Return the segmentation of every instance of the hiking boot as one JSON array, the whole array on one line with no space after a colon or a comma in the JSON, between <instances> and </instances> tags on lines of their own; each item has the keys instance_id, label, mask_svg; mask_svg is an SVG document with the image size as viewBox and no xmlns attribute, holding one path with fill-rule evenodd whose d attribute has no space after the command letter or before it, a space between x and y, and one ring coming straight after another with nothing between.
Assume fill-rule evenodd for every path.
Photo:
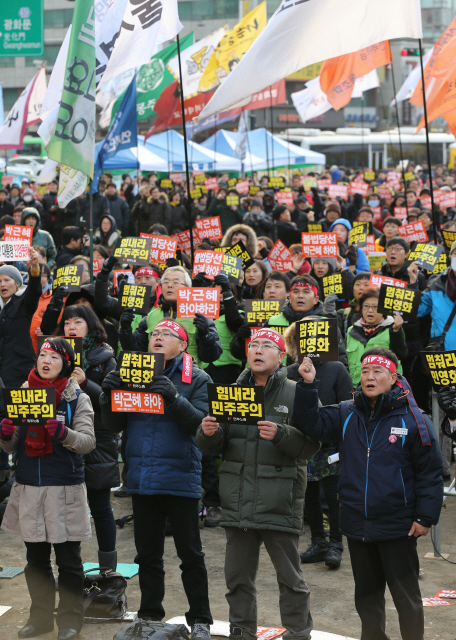
<instances>
[{"instance_id":1,"label":"hiking boot","mask_svg":"<svg viewBox=\"0 0 456 640\"><path fill-rule=\"evenodd\" d=\"M329 546L325 558L325 565L332 569L338 569L340 566L342 558L343 547L342 543L329 542Z\"/></svg>"},{"instance_id":2,"label":"hiking boot","mask_svg":"<svg viewBox=\"0 0 456 640\"><path fill-rule=\"evenodd\" d=\"M244 629L240 627L237 627L230 625L230 631L229 640L256 640L248 633L244 634Z\"/></svg>"},{"instance_id":3,"label":"hiking boot","mask_svg":"<svg viewBox=\"0 0 456 640\"><path fill-rule=\"evenodd\" d=\"M191 640L211 640L210 627L208 623L201 621L195 619L195 623L191 627Z\"/></svg>"},{"instance_id":4,"label":"hiking boot","mask_svg":"<svg viewBox=\"0 0 456 640\"><path fill-rule=\"evenodd\" d=\"M129 494L127 493L126 486L124 485L122 485L118 490L114 491L114 496L123 498L124 497L128 497Z\"/></svg>"},{"instance_id":5,"label":"hiking boot","mask_svg":"<svg viewBox=\"0 0 456 640\"><path fill-rule=\"evenodd\" d=\"M321 562L326 559L326 555L328 551L328 541L324 538L312 538L311 543L305 553L300 554L301 562L304 563L312 563Z\"/></svg>"},{"instance_id":6,"label":"hiking boot","mask_svg":"<svg viewBox=\"0 0 456 640\"><path fill-rule=\"evenodd\" d=\"M216 527L220 525L221 517L221 507L209 507L205 518L204 527Z\"/></svg>"}]
</instances>

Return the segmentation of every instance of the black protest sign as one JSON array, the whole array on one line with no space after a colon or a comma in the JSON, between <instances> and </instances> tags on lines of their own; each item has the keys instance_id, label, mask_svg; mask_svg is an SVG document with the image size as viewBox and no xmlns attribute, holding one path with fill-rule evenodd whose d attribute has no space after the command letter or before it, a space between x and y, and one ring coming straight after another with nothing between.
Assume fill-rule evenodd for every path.
<instances>
[{"instance_id":1,"label":"black protest sign","mask_svg":"<svg viewBox=\"0 0 456 640\"><path fill-rule=\"evenodd\" d=\"M149 258L153 240L152 238L127 237L119 239L113 254L117 259L119 263L136 264L147 266L149 265Z\"/></svg>"},{"instance_id":2,"label":"black protest sign","mask_svg":"<svg viewBox=\"0 0 456 640\"><path fill-rule=\"evenodd\" d=\"M221 385L213 383L207 383L209 410L209 415L217 418L217 421L244 424L256 424L260 421L265 419L264 398L264 387L256 386Z\"/></svg>"},{"instance_id":3,"label":"black protest sign","mask_svg":"<svg viewBox=\"0 0 456 640\"><path fill-rule=\"evenodd\" d=\"M444 249L443 245L437 245L429 243L418 243L414 242L412 246L407 259L409 263L416 261L419 267L421 267L429 271L433 271Z\"/></svg>"},{"instance_id":4,"label":"black protest sign","mask_svg":"<svg viewBox=\"0 0 456 640\"><path fill-rule=\"evenodd\" d=\"M118 304L119 313L121 313L123 309L131 308L135 314L146 315L149 311L152 286L138 285L126 283L122 283L122 287L119 295Z\"/></svg>"},{"instance_id":5,"label":"black protest sign","mask_svg":"<svg viewBox=\"0 0 456 640\"><path fill-rule=\"evenodd\" d=\"M83 348L82 344L83 342L83 338L77 337L68 337L62 336L72 347L74 351L75 355L75 367L82 367L82 358ZM39 353L44 342L49 338L54 336L38 336L37 342L38 352Z\"/></svg>"},{"instance_id":6,"label":"black protest sign","mask_svg":"<svg viewBox=\"0 0 456 640\"><path fill-rule=\"evenodd\" d=\"M441 231L445 244L448 249L451 249L452 244L456 241L456 232L450 231L448 231L444 229L441 230Z\"/></svg>"},{"instance_id":7,"label":"black protest sign","mask_svg":"<svg viewBox=\"0 0 456 640\"><path fill-rule=\"evenodd\" d=\"M221 251L227 254L236 256L242 258L242 262L243 268L247 268L255 262L252 256L248 252L245 246L241 240L234 245L230 247L220 247L215 249L215 251Z\"/></svg>"},{"instance_id":8,"label":"black protest sign","mask_svg":"<svg viewBox=\"0 0 456 640\"><path fill-rule=\"evenodd\" d=\"M434 389L438 390L443 386L456 386L456 350L450 350L452 351L438 352L431 352L425 351L421 353L424 366L431 378Z\"/></svg>"},{"instance_id":9,"label":"black protest sign","mask_svg":"<svg viewBox=\"0 0 456 640\"><path fill-rule=\"evenodd\" d=\"M322 289L323 299L324 299L331 294L337 294L338 298L341 299L347 300L349 296L348 293L348 288L346 278L346 273L345 271L341 273L335 273L331 275L325 276L322 278L321 291Z\"/></svg>"},{"instance_id":10,"label":"black protest sign","mask_svg":"<svg viewBox=\"0 0 456 640\"><path fill-rule=\"evenodd\" d=\"M48 420L56 418L56 398L55 387L52 386L48 387L9 389L2 389L2 393L6 416L15 423L16 426L24 425L29 426L44 426Z\"/></svg>"},{"instance_id":11,"label":"black protest sign","mask_svg":"<svg viewBox=\"0 0 456 640\"><path fill-rule=\"evenodd\" d=\"M357 226L352 228L349 232L348 240L348 244L353 246L360 247L358 248L367 246L368 240L368 231L369 225L367 222L363 222Z\"/></svg>"},{"instance_id":12,"label":"black protest sign","mask_svg":"<svg viewBox=\"0 0 456 640\"><path fill-rule=\"evenodd\" d=\"M119 355L117 363L117 370L119 371L122 383L119 389L124 390L149 391L153 376L162 374L164 367L164 353L158 353L154 354L131 351L122 351Z\"/></svg>"},{"instance_id":13,"label":"black protest sign","mask_svg":"<svg viewBox=\"0 0 456 640\"><path fill-rule=\"evenodd\" d=\"M363 225L367 225L368 235L372 235L374 234L373 225L372 221L353 221L352 225L354 229L355 228Z\"/></svg>"},{"instance_id":14,"label":"black protest sign","mask_svg":"<svg viewBox=\"0 0 456 640\"><path fill-rule=\"evenodd\" d=\"M83 265L65 265L65 266L58 268L53 283L53 289L61 287L67 292L79 292L81 289L81 284L84 267Z\"/></svg>"},{"instance_id":15,"label":"black protest sign","mask_svg":"<svg viewBox=\"0 0 456 640\"><path fill-rule=\"evenodd\" d=\"M439 258L433 271L427 273L439 274L443 272L451 264L451 260L449 256L444 252L442 252Z\"/></svg>"},{"instance_id":16,"label":"black protest sign","mask_svg":"<svg viewBox=\"0 0 456 640\"><path fill-rule=\"evenodd\" d=\"M227 276L230 282L234 284L238 284L240 280L242 269L242 259L239 257L230 254L227 252L223 255L223 259L220 271L220 274L223 274Z\"/></svg>"},{"instance_id":17,"label":"black protest sign","mask_svg":"<svg viewBox=\"0 0 456 640\"><path fill-rule=\"evenodd\" d=\"M319 318L317 319L306 319L296 322L296 340L298 355L298 361L302 362L303 358L307 356L318 362L338 360L338 332L337 319Z\"/></svg>"},{"instance_id":18,"label":"black protest sign","mask_svg":"<svg viewBox=\"0 0 456 640\"><path fill-rule=\"evenodd\" d=\"M384 283L380 287L380 291L377 311L386 316L395 313L402 315L404 320L411 321L416 320L419 305L421 300L421 292L417 290L406 289L389 285Z\"/></svg>"},{"instance_id":19,"label":"black protest sign","mask_svg":"<svg viewBox=\"0 0 456 640\"><path fill-rule=\"evenodd\" d=\"M323 231L321 223L310 223L309 221L307 232L310 233L320 233Z\"/></svg>"},{"instance_id":20,"label":"black protest sign","mask_svg":"<svg viewBox=\"0 0 456 640\"><path fill-rule=\"evenodd\" d=\"M268 320L272 317L280 313L285 302L285 299L277 300L249 299L251 300L245 300L245 319L247 324L250 325L257 326Z\"/></svg>"}]
</instances>

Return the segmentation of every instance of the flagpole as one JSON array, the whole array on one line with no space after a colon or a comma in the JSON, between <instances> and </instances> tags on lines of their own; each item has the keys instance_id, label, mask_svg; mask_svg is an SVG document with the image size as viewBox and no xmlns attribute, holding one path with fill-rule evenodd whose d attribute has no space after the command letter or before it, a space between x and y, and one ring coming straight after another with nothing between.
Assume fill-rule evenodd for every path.
<instances>
[{"instance_id":1,"label":"flagpole","mask_svg":"<svg viewBox=\"0 0 456 640\"><path fill-rule=\"evenodd\" d=\"M250 118L248 114L247 117L246 122L247 134L246 136L248 151L250 159L251 168L252 176L252 181L253 179L253 160L252 155L250 149L249 134L250 128ZM243 107L243 111L244 113L244 109Z\"/></svg>"},{"instance_id":2,"label":"flagpole","mask_svg":"<svg viewBox=\"0 0 456 640\"><path fill-rule=\"evenodd\" d=\"M168 175L169 177L170 167L170 157L169 138L169 127L166 131L167 137L167 149L168 167Z\"/></svg>"},{"instance_id":3,"label":"flagpole","mask_svg":"<svg viewBox=\"0 0 456 640\"><path fill-rule=\"evenodd\" d=\"M269 170L270 172L269 165L269 152L268 147L267 126L267 115L266 108L263 109L264 123L265 132L266 152L267 173L269 177Z\"/></svg>"},{"instance_id":4,"label":"flagpole","mask_svg":"<svg viewBox=\"0 0 456 640\"><path fill-rule=\"evenodd\" d=\"M217 145L218 119L218 115L215 124L215 135L214 154L214 177L216 177L216 161Z\"/></svg>"},{"instance_id":5,"label":"flagpole","mask_svg":"<svg viewBox=\"0 0 456 640\"><path fill-rule=\"evenodd\" d=\"M426 139L427 156L429 176L430 191L434 238L435 244L438 244L437 227L435 208L434 201L434 196L432 180L431 157L430 151L429 130L427 111L426 95L424 73L422 46L422 40L418 38L420 55L420 62L422 82L422 88L424 112Z\"/></svg>"},{"instance_id":6,"label":"flagpole","mask_svg":"<svg viewBox=\"0 0 456 640\"><path fill-rule=\"evenodd\" d=\"M184 99L182 77L180 42L179 34L176 35L177 43L178 60L180 81L179 83L180 89L181 109L183 129L184 142L185 164L188 196L186 202L186 206L188 215L190 239L192 262L194 262L194 256L193 235L191 211L190 180L187 144L187 140L185 116Z\"/></svg>"},{"instance_id":7,"label":"flagpole","mask_svg":"<svg viewBox=\"0 0 456 640\"><path fill-rule=\"evenodd\" d=\"M399 119L398 106L396 97L397 95L396 90L395 77L393 63L391 63L392 78L395 106L397 126L398 130L399 142L400 155L401 163L401 170L402 176L404 178L405 172L402 143L400 125ZM405 178L404 181L404 190L405 202L407 213L407 219L408 217L408 205L406 195L407 188L406 187Z\"/></svg>"},{"instance_id":8,"label":"flagpole","mask_svg":"<svg viewBox=\"0 0 456 640\"><path fill-rule=\"evenodd\" d=\"M93 192L92 194L93 181L92 181L89 188L89 213L90 235L90 284L93 284L94 275L93 272Z\"/></svg>"},{"instance_id":9,"label":"flagpole","mask_svg":"<svg viewBox=\"0 0 456 640\"><path fill-rule=\"evenodd\" d=\"M290 183L291 166L290 155L290 151L289 144L290 146L289 136L289 132L288 111L288 101L287 99L285 103L286 107L286 111L287 127L286 131L287 135L287 141L288 161L288 175L289 185Z\"/></svg>"},{"instance_id":10,"label":"flagpole","mask_svg":"<svg viewBox=\"0 0 456 640\"><path fill-rule=\"evenodd\" d=\"M362 146L361 167L362 168L364 168L364 96L362 92L361 99L361 116Z\"/></svg>"},{"instance_id":11,"label":"flagpole","mask_svg":"<svg viewBox=\"0 0 456 640\"><path fill-rule=\"evenodd\" d=\"M271 127L271 135L273 135L273 123L272 94L272 88L271 86L269 87L270 91L270 107ZM274 140L273 138L271 142L272 150L272 169L274 175L275 162L274 159Z\"/></svg>"}]
</instances>

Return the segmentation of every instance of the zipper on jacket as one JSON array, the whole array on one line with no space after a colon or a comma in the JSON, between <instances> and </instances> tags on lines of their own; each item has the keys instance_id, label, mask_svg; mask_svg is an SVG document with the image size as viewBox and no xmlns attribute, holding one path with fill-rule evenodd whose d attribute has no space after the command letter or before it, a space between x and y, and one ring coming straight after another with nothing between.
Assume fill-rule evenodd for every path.
<instances>
[{"instance_id":1,"label":"zipper on jacket","mask_svg":"<svg viewBox=\"0 0 456 640\"><path fill-rule=\"evenodd\" d=\"M67 450L67 453L70 459L73 471L74 474L75 472L75 466L74 461L72 457Z\"/></svg>"},{"instance_id":2,"label":"zipper on jacket","mask_svg":"<svg viewBox=\"0 0 456 640\"><path fill-rule=\"evenodd\" d=\"M377 428L380 423L384 418L381 418L377 424L373 432L370 443L367 432L367 428L363 419L363 423L365 427L367 444L367 457L366 474L365 497L365 515L367 519L367 500L368 478L368 473L370 453L372 446L373 439ZM372 416L372 411L371 414Z\"/></svg>"},{"instance_id":3,"label":"zipper on jacket","mask_svg":"<svg viewBox=\"0 0 456 640\"><path fill-rule=\"evenodd\" d=\"M405 506L407 506L407 502L405 489L405 485L402 473L402 469L400 469L400 474L403 487L404 498Z\"/></svg>"}]
</instances>

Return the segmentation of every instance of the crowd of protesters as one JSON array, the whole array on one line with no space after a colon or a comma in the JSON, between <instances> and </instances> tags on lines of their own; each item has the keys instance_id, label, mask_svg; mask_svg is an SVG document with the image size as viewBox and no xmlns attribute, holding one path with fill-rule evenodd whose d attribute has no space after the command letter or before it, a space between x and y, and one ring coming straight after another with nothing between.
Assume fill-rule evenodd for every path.
<instances>
[{"instance_id":1,"label":"crowd of protesters","mask_svg":"<svg viewBox=\"0 0 456 640\"><path fill-rule=\"evenodd\" d=\"M386 638L384 591L388 583L398 612L403 639L423 639L424 621L418 578L417 539L439 521L444 481L450 480L456 409L456 394L447 389L440 393L442 432L436 434L430 417L431 383L419 354L440 335L445 352L456 348L456 322L448 323L456 303L456 242L444 244L447 266L432 274L407 259L411 245L398 231L404 224L422 220L429 242L443 244L441 229L456 233L456 206L430 205L430 180L438 197L456 190L456 172L439 165L432 170L409 163L404 177L399 170L367 172L332 166L319 173L294 173L280 185L270 177L217 175L217 189L200 188L201 181L164 183L153 173L138 180L125 173L118 189L110 173L103 174L93 195L94 260L102 265L94 277L89 255L90 198L87 192L60 209L57 199L58 183L51 181L44 192L26 180L0 190L0 237L8 224L33 227L30 261L0 265L0 376L5 388L54 386L58 416L41 428L26 428L5 417L0 426L0 481L11 491L2 524L3 531L21 536L27 546L26 580L31 599L30 619L17 635L30 638L53 629L55 585L49 560L53 544L59 571L58 640L74 639L83 625L83 574L80 543L90 538L89 507L96 530L100 567L117 569L116 526L110 498L112 488L118 497L131 497L141 599L138 616L151 621L163 620L164 575L163 556L165 534L174 538L189 606L186 616L194 640L209 640L212 620L207 576L199 528L224 526L227 539L225 566L231 640L256 639L256 574L261 543L271 557L280 587L281 624L295 640L308 640L312 630L309 593L300 564L321 562L334 571L341 566L346 536L355 582L355 604L362 623L362 638ZM188 244L164 265L127 266L112 255L119 239L147 234L168 237L186 232L198 220L219 215L223 238L201 238L195 249L212 250L242 242L252 260L235 284L223 273L212 279L203 272L192 277L192 252ZM110 392L121 387L116 362L119 351L164 353L164 373L154 377L149 391L163 397L164 414L114 412ZM265 420L248 425L226 423L209 414L206 383L265 387ZM298 363L296 323L305 318L336 318L338 360L314 363L307 357ZM372 273L402 281L405 287L422 293L417 318L411 321L378 311L379 287L371 284ZM198 313L190 320L176 319L177 289L189 287L219 287L221 315L213 321ZM148 313L142 317L130 309L119 310L118 294L123 275L114 280L115 270L131 270L134 283L152 286ZM281 310L253 335L244 315L246 300L282 300ZM311 258L302 247L302 232L336 232L338 256ZM83 266L80 291L69 293L52 285L57 269L70 264ZM371 267L368 248L351 245L349 232L356 221L368 222L380 267ZM276 271L267 256L278 239L291 251L289 270ZM323 278L343 273L346 295L323 294ZM68 338L82 338L83 356L79 367ZM329 196L331 185L349 186L346 198ZM304 521L308 523L307 550L297 551ZM236 184L247 180L249 189L239 194ZM38 336L49 336L38 351Z\"/></svg>"}]
</instances>

